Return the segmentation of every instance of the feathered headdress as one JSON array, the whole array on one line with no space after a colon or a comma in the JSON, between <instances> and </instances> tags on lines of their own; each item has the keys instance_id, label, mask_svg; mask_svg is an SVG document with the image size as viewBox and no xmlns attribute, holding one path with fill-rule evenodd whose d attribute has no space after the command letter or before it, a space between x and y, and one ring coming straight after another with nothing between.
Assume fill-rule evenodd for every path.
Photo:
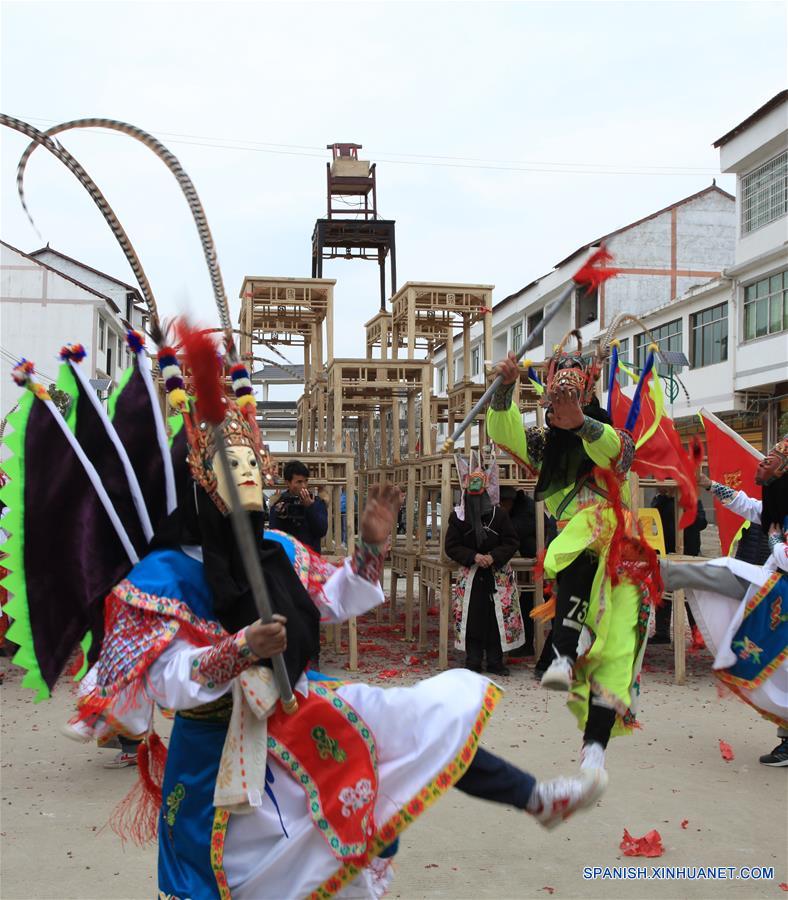
<instances>
[{"instance_id":1,"label":"feathered headdress","mask_svg":"<svg viewBox=\"0 0 788 900\"><path fill-rule=\"evenodd\" d=\"M565 389L574 390L578 395L582 407L587 405L592 399L596 385L601 373L604 359L598 349L591 354L584 354L582 336L579 330L572 330L566 334L556 347L548 365L543 403L548 405L555 392ZM576 341L576 348L572 350L567 349L567 344L573 336Z\"/></svg>"}]
</instances>

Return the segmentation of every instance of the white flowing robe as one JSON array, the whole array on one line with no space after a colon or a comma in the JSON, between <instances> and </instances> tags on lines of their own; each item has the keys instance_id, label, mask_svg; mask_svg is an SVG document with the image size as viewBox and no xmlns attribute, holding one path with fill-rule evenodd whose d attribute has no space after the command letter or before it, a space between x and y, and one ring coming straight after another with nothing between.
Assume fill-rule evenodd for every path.
<instances>
[{"instance_id":1,"label":"white flowing robe","mask_svg":"<svg viewBox=\"0 0 788 900\"><path fill-rule=\"evenodd\" d=\"M472 735L491 683L486 678L463 669L448 671L410 687L384 689L363 684L345 684L336 692L360 714L374 735L378 757L379 790L373 818L379 825L387 822L460 754ZM305 791L270 754L267 762L274 776L272 787L279 811L268 796L248 814L230 816L224 847L223 865L234 900L288 899L303 898L337 872L341 866L310 818ZM170 710L187 710L216 700L232 690L232 680L209 688L193 679L194 661L211 648L197 648L178 636L149 668L144 697L138 694L122 715L122 724L131 733L139 733L149 728L154 702ZM385 601L381 587L356 575L348 559L326 582L321 610L323 622L340 622L368 611ZM336 896L346 898L377 898L385 892L393 871L386 860L376 859ZM296 693L306 696L309 684L304 674L295 687Z\"/></svg>"},{"instance_id":2,"label":"white flowing robe","mask_svg":"<svg viewBox=\"0 0 788 900\"><path fill-rule=\"evenodd\" d=\"M788 573L788 547L782 542L776 546L763 566L756 566L728 557L711 560L708 565L727 568L731 573L751 584L741 602L710 591L687 590L687 597L706 644L715 655L713 670L729 669L738 659L731 646L734 637L742 622L747 603L778 569ZM742 688L737 689L743 699L772 718L780 720L781 727L788 727L788 659L759 687L749 690ZM728 509L756 524L761 524L762 502L739 490L726 505Z\"/></svg>"}]
</instances>

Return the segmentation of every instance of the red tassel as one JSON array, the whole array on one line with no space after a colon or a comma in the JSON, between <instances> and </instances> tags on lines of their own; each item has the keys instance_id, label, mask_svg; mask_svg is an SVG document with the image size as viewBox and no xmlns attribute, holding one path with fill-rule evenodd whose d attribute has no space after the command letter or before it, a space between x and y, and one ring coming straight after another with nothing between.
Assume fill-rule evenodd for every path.
<instances>
[{"instance_id":1,"label":"red tassel","mask_svg":"<svg viewBox=\"0 0 788 900\"><path fill-rule=\"evenodd\" d=\"M607 267L605 264L613 260L613 255L603 246L595 252L575 274L573 279L577 285L586 285L586 293L591 293L601 284L608 279L618 274L619 269Z\"/></svg>"},{"instance_id":2,"label":"red tassel","mask_svg":"<svg viewBox=\"0 0 788 900\"><path fill-rule=\"evenodd\" d=\"M225 418L226 404L221 381L221 372L216 343L207 334L190 327L185 321L181 320L179 327L179 334L191 374L197 398L198 413L202 420L219 426Z\"/></svg>"},{"instance_id":3,"label":"red tassel","mask_svg":"<svg viewBox=\"0 0 788 900\"><path fill-rule=\"evenodd\" d=\"M139 746L137 751L138 779L130 791L113 812L110 821L110 827L124 842L130 839L140 847L156 840L158 832L158 821L162 800L162 786L167 752L160 738L154 731Z\"/></svg>"},{"instance_id":4,"label":"red tassel","mask_svg":"<svg viewBox=\"0 0 788 900\"><path fill-rule=\"evenodd\" d=\"M616 520L616 527L611 538L606 567L612 586L616 586L621 580L620 571L623 553L623 547L626 536L626 521L621 496L620 482L613 472L607 469L596 467L593 472L594 476L603 482L608 493L611 507L614 512Z\"/></svg>"}]
</instances>

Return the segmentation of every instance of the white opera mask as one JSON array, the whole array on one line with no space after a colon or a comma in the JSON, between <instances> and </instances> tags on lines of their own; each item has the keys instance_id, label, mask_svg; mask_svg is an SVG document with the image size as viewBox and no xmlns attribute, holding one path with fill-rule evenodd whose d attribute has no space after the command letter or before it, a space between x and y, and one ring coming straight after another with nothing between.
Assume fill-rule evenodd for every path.
<instances>
[{"instance_id":1,"label":"white opera mask","mask_svg":"<svg viewBox=\"0 0 788 900\"><path fill-rule=\"evenodd\" d=\"M248 512L260 512L263 508L263 497L262 474L257 456L253 448L243 445L227 446L227 453L230 469L229 473L225 472L219 455L214 455L213 462L216 479L216 492L228 509L231 507L230 496L228 488L228 479L231 478L236 485L242 508Z\"/></svg>"}]
</instances>

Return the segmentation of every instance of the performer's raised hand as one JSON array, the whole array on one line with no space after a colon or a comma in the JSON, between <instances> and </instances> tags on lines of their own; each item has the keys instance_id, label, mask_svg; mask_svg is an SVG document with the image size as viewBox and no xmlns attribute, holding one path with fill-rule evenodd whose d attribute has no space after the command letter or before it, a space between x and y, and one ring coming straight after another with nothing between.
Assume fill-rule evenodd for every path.
<instances>
[{"instance_id":1,"label":"performer's raised hand","mask_svg":"<svg viewBox=\"0 0 788 900\"><path fill-rule=\"evenodd\" d=\"M706 489L710 489L712 484L712 480L704 473L698 469L696 480L698 486Z\"/></svg>"},{"instance_id":2,"label":"performer's raised hand","mask_svg":"<svg viewBox=\"0 0 788 900\"><path fill-rule=\"evenodd\" d=\"M371 485L368 493L366 505L361 516L360 527L360 536L366 543L379 545L385 543L390 536L396 523L403 500L400 489L395 485L388 483Z\"/></svg>"},{"instance_id":3,"label":"performer's raised hand","mask_svg":"<svg viewBox=\"0 0 788 900\"><path fill-rule=\"evenodd\" d=\"M494 369L495 373L502 376L503 383L507 385L515 383L519 377L519 367L517 358L515 353L510 351L505 359L497 363Z\"/></svg>"},{"instance_id":4,"label":"performer's raised hand","mask_svg":"<svg viewBox=\"0 0 788 900\"><path fill-rule=\"evenodd\" d=\"M286 623L286 618L278 614L274 614L272 623L264 624L258 620L246 628L246 640L252 652L259 658L266 659L276 654L283 653L287 648Z\"/></svg>"},{"instance_id":5,"label":"performer's raised hand","mask_svg":"<svg viewBox=\"0 0 788 900\"><path fill-rule=\"evenodd\" d=\"M568 388L560 388L551 395L551 408L549 416L549 426L567 430L579 428L583 423L585 417L580 404L580 397L576 390Z\"/></svg>"}]
</instances>

